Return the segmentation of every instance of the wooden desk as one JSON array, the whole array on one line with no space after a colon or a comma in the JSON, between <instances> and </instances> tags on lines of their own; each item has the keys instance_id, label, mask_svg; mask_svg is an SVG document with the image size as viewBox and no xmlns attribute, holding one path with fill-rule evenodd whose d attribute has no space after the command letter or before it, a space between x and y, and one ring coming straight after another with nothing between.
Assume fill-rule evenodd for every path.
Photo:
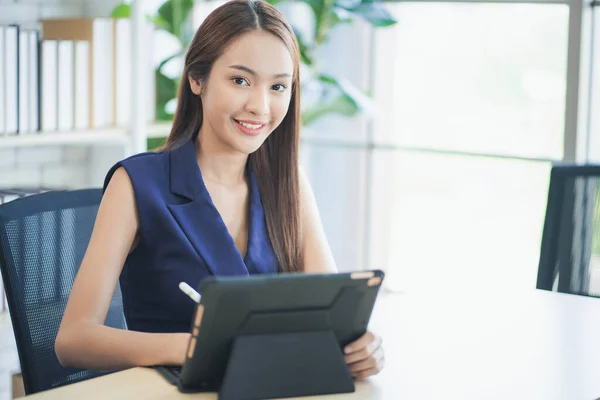
<instances>
[{"instance_id":1,"label":"wooden desk","mask_svg":"<svg viewBox=\"0 0 600 400\"><path fill-rule=\"evenodd\" d=\"M371 328L383 336L387 365L381 374L364 382L357 382L356 393L345 395L319 396L320 399L401 400L405 399L416 400L426 399L489 400L523 399L530 400L592 400L600 397L600 300L535 290L496 292L483 290L459 291L445 290L432 293L410 293L381 296L374 313ZM216 394L182 395L152 369L136 368L27 397L33 400L108 399L217 399Z\"/></svg>"},{"instance_id":2,"label":"wooden desk","mask_svg":"<svg viewBox=\"0 0 600 400\"><path fill-rule=\"evenodd\" d=\"M153 400L174 399L217 400L217 395L213 393L205 394L185 394L179 393L176 387L170 384L157 372L149 368L135 368L64 387L52 390L23 398L23 399L58 400L82 399L89 400L103 400L136 399ZM373 389L370 383L364 382L357 385L357 391L349 395L341 395L325 396L329 399L350 399L361 400L371 398ZM298 399L307 400L306 396Z\"/></svg>"}]
</instances>

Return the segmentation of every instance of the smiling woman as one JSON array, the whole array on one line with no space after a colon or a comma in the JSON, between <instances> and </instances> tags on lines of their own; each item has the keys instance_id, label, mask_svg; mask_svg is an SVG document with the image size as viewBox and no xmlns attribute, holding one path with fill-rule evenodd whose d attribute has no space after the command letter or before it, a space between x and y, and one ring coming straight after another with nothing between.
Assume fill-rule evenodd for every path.
<instances>
[{"instance_id":1,"label":"smiling woman","mask_svg":"<svg viewBox=\"0 0 600 400\"><path fill-rule=\"evenodd\" d=\"M185 358L194 305L178 288L182 281L196 288L208 275L241 276L295 272L333 272L337 269L323 231L313 192L298 166L299 126L299 50L293 31L279 11L262 1L234 0L216 9L199 28L188 50L172 131L164 148L157 152L139 154L116 163L106 175L105 191L88 248L76 278L56 341L56 353L64 365L94 369L110 369L149 365L181 365ZM378 372L383 362L381 339L369 332L346 348L346 360L354 377L365 377ZM118 281L121 285L128 331L119 331L102 325Z\"/></svg>"},{"instance_id":2,"label":"smiling woman","mask_svg":"<svg viewBox=\"0 0 600 400\"><path fill-rule=\"evenodd\" d=\"M262 30L255 30L242 36L231 44L223 55L214 64L209 78L204 80L205 85L190 76L189 81L193 93L202 97L206 118L200 130L199 137L202 148L213 147L219 143L246 155L255 152L282 121L287 113L292 92L294 68L294 62L284 43L273 35ZM283 142L282 151L290 151L295 144ZM294 140L297 132L289 132L290 140ZM271 57L263 57L266 49ZM275 71L286 71L281 74Z\"/></svg>"},{"instance_id":3,"label":"smiling woman","mask_svg":"<svg viewBox=\"0 0 600 400\"><path fill-rule=\"evenodd\" d=\"M285 271L301 270L302 260L300 229L298 168L299 126L299 79L298 74L299 52L293 31L276 9L259 2L233 2L214 11L198 30L187 53L183 76L188 77L189 85L181 85L178 105L171 133L166 144L167 149L175 147L182 142L181 138L191 138L197 135L200 170L212 169L204 161L210 160L212 154L231 153L238 171L242 171L240 166L248 160L256 172L262 200L265 206L265 216L270 239L281 269ZM242 12L249 7L254 8L254 13Z\"/></svg>"}]
</instances>

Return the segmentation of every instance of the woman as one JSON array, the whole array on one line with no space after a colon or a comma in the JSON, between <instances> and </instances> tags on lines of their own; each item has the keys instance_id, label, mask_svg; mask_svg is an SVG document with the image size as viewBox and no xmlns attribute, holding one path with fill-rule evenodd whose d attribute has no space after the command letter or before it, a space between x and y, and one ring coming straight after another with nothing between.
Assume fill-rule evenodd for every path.
<instances>
[{"instance_id":1,"label":"woman","mask_svg":"<svg viewBox=\"0 0 600 400\"><path fill-rule=\"evenodd\" d=\"M313 194L306 179L298 167L299 128L299 49L291 27L277 10L264 2L249 0L233 0L212 12L196 33L187 54L172 130L163 151L137 155L117 163L107 174L104 194L89 245L74 283L56 341L56 353L62 365L94 369L111 369L156 365L181 365L185 358L194 303L177 289L180 281L195 286L209 274L236 275L303 271L309 273L335 272L336 268L322 228ZM379 372L383 363L381 340L370 332L348 346L345 357L351 372L358 379ZM128 330L118 330L103 325L118 280L121 284Z\"/></svg>"}]
</instances>

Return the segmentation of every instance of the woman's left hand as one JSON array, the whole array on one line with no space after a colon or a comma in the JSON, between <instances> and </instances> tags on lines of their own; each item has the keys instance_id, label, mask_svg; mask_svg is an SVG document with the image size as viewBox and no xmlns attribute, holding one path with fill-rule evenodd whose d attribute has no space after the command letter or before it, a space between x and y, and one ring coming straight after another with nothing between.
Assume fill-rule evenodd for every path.
<instances>
[{"instance_id":1,"label":"woman's left hand","mask_svg":"<svg viewBox=\"0 0 600 400\"><path fill-rule=\"evenodd\" d=\"M382 346L382 338L368 331L361 337L344 348L345 358L352 376L358 379L364 379L381 371L385 363L384 354Z\"/></svg>"}]
</instances>

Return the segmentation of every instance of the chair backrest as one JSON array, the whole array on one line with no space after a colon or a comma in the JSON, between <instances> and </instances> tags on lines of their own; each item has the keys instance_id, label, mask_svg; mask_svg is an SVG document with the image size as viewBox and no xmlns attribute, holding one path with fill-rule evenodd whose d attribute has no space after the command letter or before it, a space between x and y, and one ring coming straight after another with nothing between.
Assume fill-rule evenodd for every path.
<instances>
[{"instance_id":1,"label":"chair backrest","mask_svg":"<svg viewBox=\"0 0 600 400\"><path fill-rule=\"evenodd\" d=\"M537 288L547 290L596 297L600 297L600 165L556 165L552 167L538 271Z\"/></svg>"},{"instance_id":2,"label":"chair backrest","mask_svg":"<svg viewBox=\"0 0 600 400\"><path fill-rule=\"evenodd\" d=\"M86 190L51 192L22 198L0 206L0 268L5 286L21 367L26 395L106 374L112 371L95 371L62 367L56 356L54 343L72 286L89 241L102 195L102 189L86 189ZM117 285L106 320L105 325L126 330L120 287Z\"/></svg>"}]
</instances>

